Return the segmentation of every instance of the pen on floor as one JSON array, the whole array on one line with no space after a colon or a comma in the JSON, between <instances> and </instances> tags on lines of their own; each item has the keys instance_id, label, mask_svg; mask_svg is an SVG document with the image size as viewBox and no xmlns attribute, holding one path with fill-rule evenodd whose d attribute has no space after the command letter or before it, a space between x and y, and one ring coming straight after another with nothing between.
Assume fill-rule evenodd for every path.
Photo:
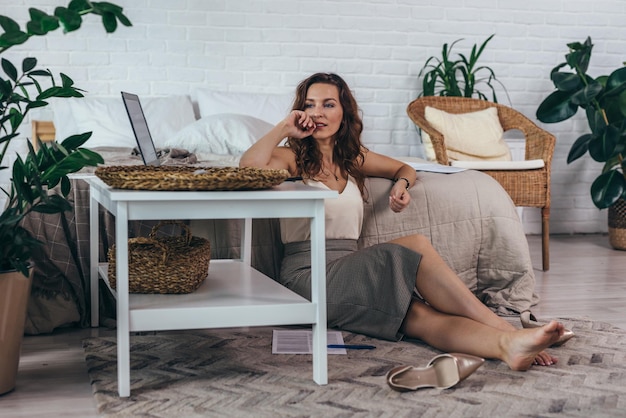
<instances>
[{"instance_id":1,"label":"pen on floor","mask_svg":"<svg viewBox=\"0 0 626 418\"><path fill-rule=\"evenodd\" d=\"M330 348L334 348L341 349L339 348L350 349L375 349L376 347L372 345L368 345L350 344L330 344L326 347Z\"/></svg>"}]
</instances>

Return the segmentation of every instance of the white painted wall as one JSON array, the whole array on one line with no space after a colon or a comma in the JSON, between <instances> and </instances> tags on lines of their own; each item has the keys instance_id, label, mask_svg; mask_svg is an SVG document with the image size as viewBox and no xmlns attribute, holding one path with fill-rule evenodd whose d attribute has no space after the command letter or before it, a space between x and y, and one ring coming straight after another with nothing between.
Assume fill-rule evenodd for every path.
<instances>
[{"instance_id":1,"label":"white painted wall","mask_svg":"<svg viewBox=\"0 0 626 418\"><path fill-rule=\"evenodd\" d=\"M495 33L482 58L482 64L492 67L509 92L512 105L534 120L537 106L552 89L548 72L563 59L569 42L582 41L590 35L595 44L589 72L593 75L607 74L626 60L626 1L530 0L522 2L498 0L363 0L359 1L291 0L117 0L134 25L107 36L95 16L88 16L82 30L65 35L60 32L33 40L2 55L13 60L31 54L39 58L41 64L55 72L65 72L90 95L118 97L120 89L144 95L193 94L197 87L208 87L233 91L292 92L296 84L311 73L319 71L338 72L350 84L362 108L365 124L364 142L373 150L391 155L422 156L417 131L405 113L406 106L420 91L417 74L428 56L440 54L442 44L464 38L454 49L468 54L472 45ZM558 137L553 169L551 233L589 233L606 231L606 211L597 211L589 196L589 186L601 168L588 157L569 166L564 162L570 146L587 128L581 114L573 120L544 126ZM59 0L0 0L1 13L24 23L28 18L27 7L36 7L49 12L66 2ZM538 209L524 210L524 223L528 233L537 233L541 230ZM501 91L499 101L509 104Z\"/></svg>"}]
</instances>

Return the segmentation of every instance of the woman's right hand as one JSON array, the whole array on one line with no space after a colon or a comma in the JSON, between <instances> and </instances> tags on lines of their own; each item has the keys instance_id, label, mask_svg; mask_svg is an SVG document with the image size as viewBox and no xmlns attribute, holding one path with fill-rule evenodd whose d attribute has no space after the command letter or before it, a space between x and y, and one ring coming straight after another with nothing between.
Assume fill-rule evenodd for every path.
<instances>
[{"instance_id":1,"label":"woman's right hand","mask_svg":"<svg viewBox=\"0 0 626 418\"><path fill-rule=\"evenodd\" d=\"M315 130L316 125L312 118L303 111L297 110L292 110L289 114L283 121L285 129L285 136L301 139L311 135Z\"/></svg>"},{"instance_id":2,"label":"woman's right hand","mask_svg":"<svg viewBox=\"0 0 626 418\"><path fill-rule=\"evenodd\" d=\"M239 167L246 167L269 168L277 169L294 167L295 158L292 150L287 148L279 147L279 143L287 137L302 139L312 134L315 130L316 126L312 118L302 111L298 110L293 110L280 122L261 138L252 145L241 157L239 163Z\"/></svg>"}]
</instances>

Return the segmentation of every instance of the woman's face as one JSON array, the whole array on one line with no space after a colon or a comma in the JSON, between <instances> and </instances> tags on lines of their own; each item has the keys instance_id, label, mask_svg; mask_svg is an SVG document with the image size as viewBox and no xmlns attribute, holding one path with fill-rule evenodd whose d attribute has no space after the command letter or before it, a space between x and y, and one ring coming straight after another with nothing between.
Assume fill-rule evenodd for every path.
<instances>
[{"instance_id":1,"label":"woman's face","mask_svg":"<svg viewBox=\"0 0 626 418\"><path fill-rule=\"evenodd\" d=\"M312 118L316 125L316 128L312 135L314 139L318 140L331 138L339 131L343 117L343 110L339 98L339 91L336 85L322 83L315 83L308 88L304 111Z\"/></svg>"}]
</instances>

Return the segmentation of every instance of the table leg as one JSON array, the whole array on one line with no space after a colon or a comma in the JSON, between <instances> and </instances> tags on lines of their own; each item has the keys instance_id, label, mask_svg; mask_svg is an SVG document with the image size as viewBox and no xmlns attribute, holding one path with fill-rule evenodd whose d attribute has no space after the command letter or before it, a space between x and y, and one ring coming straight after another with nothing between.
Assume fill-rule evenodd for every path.
<instances>
[{"instance_id":1,"label":"table leg","mask_svg":"<svg viewBox=\"0 0 626 418\"><path fill-rule=\"evenodd\" d=\"M249 266L251 265L252 243L252 218L246 218L242 221L241 242L240 246L241 252L241 259L243 263Z\"/></svg>"},{"instance_id":2,"label":"table leg","mask_svg":"<svg viewBox=\"0 0 626 418\"><path fill-rule=\"evenodd\" d=\"M98 274L99 254L99 237L98 233L99 229L98 221L99 223L98 215L99 203L94 197L95 192L90 185L90 193L89 220L90 224L89 228L90 250L90 277L91 323L91 327L99 327L99 278Z\"/></svg>"},{"instance_id":3,"label":"table leg","mask_svg":"<svg viewBox=\"0 0 626 418\"><path fill-rule=\"evenodd\" d=\"M129 263L128 248L128 208L126 202L118 202L115 220L116 240L116 274L117 312L117 355L118 377L118 391L120 397L126 397L130 396L130 343L129 304L129 274L128 267Z\"/></svg>"},{"instance_id":4,"label":"table leg","mask_svg":"<svg viewBox=\"0 0 626 418\"><path fill-rule=\"evenodd\" d=\"M327 329L326 306L326 289L325 230L324 203L322 199L315 202L315 215L311 221L311 272L312 276L311 283L311 301L316 307L316 320L312 327L313 341L313 378L316 383L323 385L328 383L327 370Z\"/></svg>"}]
</instances>

